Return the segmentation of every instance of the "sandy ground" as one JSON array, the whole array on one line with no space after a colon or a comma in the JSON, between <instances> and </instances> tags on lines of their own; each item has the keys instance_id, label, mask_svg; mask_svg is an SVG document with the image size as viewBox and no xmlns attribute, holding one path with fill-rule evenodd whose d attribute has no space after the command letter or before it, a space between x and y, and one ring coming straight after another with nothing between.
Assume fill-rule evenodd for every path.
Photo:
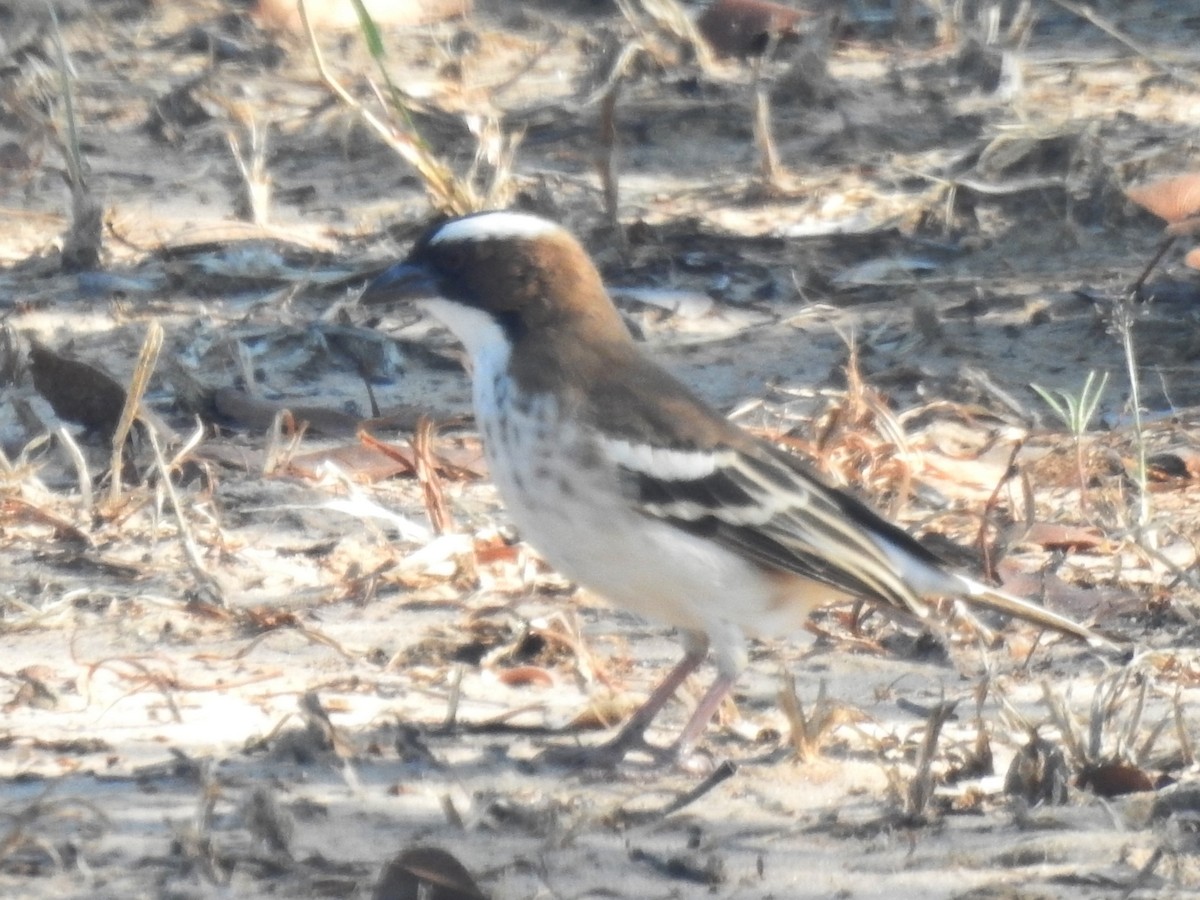
<instances>
[{"instance_id":1,"label":"sandy ground","mask_svg":"<svg viewBox=\"0 0 1200 900\"><path fill-rule=\"evenodd\" d=\"M567 222L590 247L632 324L668 365L738 420L815 457L829 477L861 491L970 570L984 544L1007 585L1132 642L1127 658L1106 658L998 621L1004 639L985 649L970 628L948 626L934 638L850 609L829 610L795 641L753 644L751 668L703 746L723 780L658 770L636 757L614 773L568 773L535 764L543 747L597 740L677 659L676 642L660 628L575 593L514 540L485 475L455 348L441 331L402 315L370 316L353 304L366 276L400 253L431 212L419 178L321 84L303 39L260 32L240 7L108 0L61 11L87 191L75 193L104 213L98 264L64 271L72 204L57 53L40 5L0 3L0 447L0 896L25 898L490 897L1150 898L1200 891L1194 831L1200 808L1195 766L1197 463L1197 282L1174 247L1148 281L1152 303L1121 300L1159 242L1161 225L1124 199L1125 186L1196 167L1200 18L1186 3L1097 3L1090 22L1056 3L1036 2L1032 31L980 46L981 21L968 17L955 34L923 7L905 34L885 4L849 4L831 40L815 26L763 71L783 173L764 186L754 139L752 70L733 61L701 69L662 28L634 28L608 3L484 3L465 21L383 32L390 68L430 146L460 174L471 165L481 120L519 135L508 200ZM158 325L163 343L146 394L164 459L139 430L114 490L107 440L145 339ZM635 37L646 50L629 68L616 107L619 232L609 222L596 167L604 78ZM373 110L375 68L356 33L325 34L321 42L335 76ZM254 132L267 137L262 166L272 194L265 228L240 222L245 183L228 138L250 156ZM1080 442L1028 385L1079 395L1089 371L1110 377ZM376 884L386 863L407 851L407 867L437 881L461 863L479 890ZM418 455L438 470L429 490L412 473L411 434L421 413L443 426ZM653 734L667 742L712 673L702 674ZM435 537L426 501L441 490L451 527ZM1145 431L1136 434L1127 344L1132 349ZM1151 460L1152 489L1139 491L1139 447ZM931 723L943 701L958 704L933 741ZM805 724L784 712L793 681ZM79 397L95 428L64 411Z\"/></svg>"}]
</instances>

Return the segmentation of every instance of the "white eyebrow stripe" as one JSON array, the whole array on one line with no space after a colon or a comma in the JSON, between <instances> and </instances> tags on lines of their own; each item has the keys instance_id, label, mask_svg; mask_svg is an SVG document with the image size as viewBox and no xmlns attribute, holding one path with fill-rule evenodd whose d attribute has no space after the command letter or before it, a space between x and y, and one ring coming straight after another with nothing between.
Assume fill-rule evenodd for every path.
<instances>
[{"instance_id":1,"label":"white eyebrow stripe","mask_svg":"<svg viewBox=\"0 0 1200 900\"><path fill-rule=\"evenodd\" d=\"M535 238L562 231L561 226L548 220L526 213L503 211L496 211L467 217L448 222L436 231L429 240L430 245L452 242L467 242L519 238Z\"/></svg>"}]
</instances>

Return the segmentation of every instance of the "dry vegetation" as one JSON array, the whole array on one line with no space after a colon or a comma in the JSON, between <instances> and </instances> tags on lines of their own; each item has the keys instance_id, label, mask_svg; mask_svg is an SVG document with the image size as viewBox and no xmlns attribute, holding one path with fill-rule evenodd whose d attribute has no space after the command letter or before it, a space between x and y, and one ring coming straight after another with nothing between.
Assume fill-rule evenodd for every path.
<instances>
[{"instance_id":1,"label":"dry vegetation","mask_svg":"<svg viewBox=\"0 0 1200 900\"><path fill-rule=\"evenodd\" d=\"M1197 282L1173 238L1195 233L1200 12L1170 0L848 4L839 12L782 18L786 31L715 54L673 0L479 1L466 19L371 31L264 32L241 5L99 0L89 4L0 3L0 895L16 897L901 897L1166 897L1200 890L1196 753L1200 388ZM752 668L706 745L719 765L705 782L632 764L615 774L542 771L528 762L548 743L584 740L626 713L676 653L662 630L577 595L507 533L472 429L458 354L442 332L402 314L369 321L354 297L434 212L509 203L560 219L584 237L634 327L677 372L748 427L813 458L831 479L868 495L950 559L1130 642L1128 659L1105 659L1005 622L952 622L935 635L860 607L826 610L796 642L754 645Z\"/></svg>"}]
</instances>

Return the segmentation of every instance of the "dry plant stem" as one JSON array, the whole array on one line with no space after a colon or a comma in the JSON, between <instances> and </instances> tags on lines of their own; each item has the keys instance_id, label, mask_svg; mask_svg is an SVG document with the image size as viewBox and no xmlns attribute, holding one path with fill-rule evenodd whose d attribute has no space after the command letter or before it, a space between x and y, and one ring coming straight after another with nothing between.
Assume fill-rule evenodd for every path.
<instances>
[{"instance_id":1,"label":"dry plant stem","mask_svg":"<svg viewBox=\"0 0 1200 900\"><path fill-rule=\"evenodd\" d=\"M308 423L302 422L298 429L291 411L285 409L275 413L264 452L263 474L269 476L288 464L297 451L307 431ZM285 444L283 437L286 424L289 435Z\"/></svg>"},{"instance_id":2,"label":"dry plant stem","mask_svg":"<svg viewBox=\"0 0 1200 900\"><path fill-rule=\"evenodd\" d=\"M1185 583L1194 590L1200 590L1200 579L1192 572L1181 567L1158 549L1146 546L1144 542L1137 542L1135 547L1149 558L1163 566L1177 581ZM1182 603L1174 603L1173 610L1191 626L1200 625L1200 618L1187 606Z\"/></svg>"},{"instance_id":3,"label":"dry plant stem","mask_svg":"<svg viewBox=\"0 0 1200 900\"><path fill-rule=\"evenodd\" d=\"M416 465L416 476L422 488L426 511L436 535L444 534L453 523L441 479L438 474L433 449L433 441L436 434L436 427L432 419L422 416L418 422L412 442L414 461Z\"/></svg>"},{"instance_id":4,"label":"dry plant stem","mask_svg":"<svg viewBox=\"0 0 1200 900\"><path fill-rule=\"evenodd\" d=\"M786 670L782 675L782 682L778 697L779 703L789 723L790 738L797 757L802 763L813 761L820 755L821 745L825 737L844 721L837 706L828 700L826 680L820 679L817 696L808 715L799 700L794 679Z\"/></svg>"},{"instance_id":5,"label":"dry plant stem","mask_svg":"<svg viewBox=\"0 0 1200 900\"><path fill-rule=\"evenodd\" d=\"M1129 900L1136 893L1144 887L1162 861L1166 853L1165 847L1161 845L1156 848L1147 861L1138 871L1128 889L1120 895L1120 900Z\"/></svg>"},{"instance_id":6,"label":"dry plant stem","mask_svg":"<svg viewBox=\"0 0 1200 900\"><path fill-rule=\"evenodd\" d=\"M398 155L416 170L438 207L445 212L458 216L477 210L477 201L446 166L435 158L415 131L407 135L397 135L392 127L369 111L336 81L327 68L306 11L304 0L298 0L298 9L321 80L339 100L352 110Z\"/></svg>"},{"instance_id":7,"label":"dry plant stem","mask_svg":"<svg viewBox=\"0 0 1200 900\"><path fill-rule=\"evenodd\" d=\"M202 442L205 435L205 426L197 418L197 425L193 432L183 443L169 464L169 471L175 472L180 466Z\"/></svg>"},{"instance_id":8,"label":"dry plant stem","mask_svg":"<svg viewBox=\"0 0 1200 900\"><path fill-rule=\"evenodd\" d=\"M235 133L231 131L227 134L227 140L232 154L242 179L245 196L245 209L241 212L248 212L253 223L263 228L268 225L270 208L271 180L266 171L267 141L266 132L259 129L255 123L251 122L248 127L250 144L248 157L242 157L240 141Z\"/></svg>"},{"instance_id":9,"label":"dry plant stem","mask_svg":"<svg viewBox=\"0 0 1200 900\"><path fill-rule=\"evenodd\" d=\"M70 67L54 4L46 3L53 26L52 33L55 47L67 129L67 138L62 149L68 173L72 198L72 221L63 246L63 259L80 267L93 267L99 260L99 253L102 240L102 208L90 192L86 183L69 71Z\"/></svg>"},{"instance_id":10,"label":"dry plant stem","mask_svg":"<svg viewBox=\"0 0 1200 900\"><path fill-rule=\"evenodd\" d=\"M781 686L778 697L779 704L789 724L791 744L801 762L808 762L814 749L808 739L807 720L797 694L795 679L785 670L783 674Z\"/></svg>"},{"instance_id":11,"label":"dry plant stem","mask_svg":"<svg viewBox=\"0 0 1200 900\"><path fill-rule=\"evenodd\" d=\"M462 680L464 673L464 666L460 663L455 666L450 685L450 689L447 699L447 709L443 720L442 727L447 732L451 731L456 727L458 711L461 702Z\"/></svg>"},{"instance_id":12,"label":"dry plant stem","mask_svg":"<svg viewBox=\"0 0 1200 900\"><path fill-rule=\"evenodd\" d=\"M1013 448L1003 473L985 505L977 539L982 562L983 571L988 579L996 580L995 562L992 558L991 547L987 539L987 527L993 512L997 505L1000 492L1016 473L1016 459L1023 445L1023 441L1019 440L1014 443Z\"/></svg>"},{"instance_id":13,"label":"dry plant stem","mask_svg":"<svg viewBox=\"0 0 1200 900\"><path fill-rule=\"evenodd\" d=\"M357 661L359 657L353 654L334 639L314 629L300 625L294 625L288 633L297 633L312 643L330 648L348 661ZM257 646L273 636L280 634L281 629L273 629L264 632L253 639L231 658L236 659L243 659ZM222 685L233 685L233 681L225 681Z\"/></svg>"},{"instance_id":14,"label":"dry plant stem","mask_svg":"<svg viewBox=\"0 0 1200 900\"><path fill-rule=\"evenodd\" d=\"M602 99L600 111L599 150L597 156L597 161L604 199L606 217L615 234L620 232L618 215L619 201L619 177L617 157L617 141L616 108L621 82L619 78L614 80Z\"/></svg>"},{"instance_id":15,"label":"dry plant stem","mask_svg":"<svg viewBox=\"0 0 1200 900\"><path fill-rule=\"evenodd\" d=\"M907 815L915 817L923 813L933 792L932 764L936 753L937 743L942 729L953 713L957 705L957 701L942 701L931 710L916 763L916 772L909 786L907 797Z\"/></svg>"},{"instance_id":16,"label":"dry plant stem","mask_svg":"<svg viewBox=\"0 0 1200 900\"><path fill-rule=\"evenodd\" d=\"M1193 743L1190 737L1183 712L1181 697L1181 688L1177 688L1173 700L1172 714L1181 756L1185 767L1189 768L1195 765L1196 759Z\"/></svg>"},{"instance_id":17,"label":"dry plant stem","mask_svg":"<svg viewBox=\"0 0 1200 900\"><path fill-rule=\"evenodd\" d=\"M1118 302L1116 313L1118 331L1121 341L1130 382L1130 399L1134 430L1136 460L1135 481L1139 494L1134 529L1135 537L1140 545L1146 546L1145 529L1149 523L1151 512L1147 480L1147 459L1146 444L1141 412L1140 393L1140 382L1133 336L1134 296L1128 295Z\"/></svg>"},{"instance_id":18,"label":"dry plant stem","mask_svg":"<svg viewBox=\"0 0 1200 900\"><path fill-rule=\"evenodd\" d=\"M604 81L581 101L580 107L588 107L602 101L624 78L631 64L638 56L646 51L639 41L634 40L625 44Z\"/></svg>"},{"instance_id":19,"label":"dry plant stem","mask_svg":"<svg viewBox=\"0 0 1200 900\"><path fill-rule=\"evenodd\" d=\"M1129 295L1135 299L1140 298L1143 286L1152 271L1169 249L1173 246L1177 239L1177 235L1168 234L1160 243L1157 249L1144 269L1128 291Z\"/></svg>"},{"instance_id":20,"label":"dry plant stem","mask_svg":"<svg viewBox=\"0 0 1200 900\"><path fill-rule=\"evenodd\" d=\"M76 470L82 503L85 509L91 510L93 506L92 482L86 460L76 441L65 426L60 426L54 433L71 459Z\"/></svg>"},{"instance_id":21,"label":"dry plant stem","mask_svg":"<svg viewBox=\"0 0 1200 900\"><path fill-rule=\"evenodd\" d=\"M764 83L763 70L774 50L777 40L774 35L769 39L767 47L762 56L756 58L753 64L754 130L755 139L760 151L760 173L765 184L772 188L779 185L782 173L777 146L774 141L771 117L769 86Z\"/></svg>"},{"instance_id":22,"label":"dry plant stem","mask_svg":"<svg viewBox=\"0 0 1200 900\"><path fill-rule=\"evenodd\" d=\"M1049 681L1042 681L1043 697L1054 725L1059 730L1061 739L1074 763L1080 767L1087 765L1088 759L1085 745L1076 721L1067 708L1064 698L1054 690Z\"/></svg>"},{"instance_id":23,"label":"dry plant stem","mask_svg":"<svg viewBox=\"0 0 1200 900\"><path fill-rule=\"evenodd\" d=\"M167 495L178 525L180 542L189 566L199 586L219 603L224 606L224 598L214 577L205 569L200 553L171 478L171 473L163 455L156 433L152 428L147 428L146 432L152 449L163 488Z\"/></svg>"},{"instance_id":24,"label":"dry plant stem","mask_svg":"<svg viewBox=\"0 0 1200 900\"><path fill-rule=\"evenodd\" d=\"M703 72L710 73L714 65L713 55L707 42L699 32L691 16L687 14L676 0L617 0L617 6L635 30L644 35L656 28L670 36L689 45L694 49L695 60ZM652 29L642 18L635 7L645 13L651 21Z\"/></svg>"},{"instance_id":25,"label":"dry plant stem","mask_svg":"<svg viewBox=\"0 0 1200 900\"><path fill-rule=\"evenodd\" d=\"M63 860L59 852L52 843L30 834L31 827L37 823L58 820L70 820L80 825L84 820L83 812L90 813L97 825L109 826L112 822L99 808L86 801L77 799L65 800L49 800L49 788L40 797L21 809L5 813L5 817L11 824L8 830L0 836L0 861L5 860L15 850L26 844L33 844L46 853L60 870L64 869Z\"/></svg>"},{"instance_id":26,"label":"dry plant stem","mask_svg":"<svg viewBox=\"0 0 1200 900\"><path fill-rule=\"evenodd\" d=\"M1089 758L1096 761L1103 753L1103 738L1106 724L1113 719L1120 705L1130 678L1130 671L1126 669L1109 681L1101 681L1093 695L1089 718L1088 747ZM1123 755L1124 748L1122 738L1118 735L1117 754ZM1140 709L1135 709L1134 719L1140 721Z\"/></svg>"},{"instance_id":27,"label":"dry plant stem","mask_svg":"<svg viewBox=\"0 0 1200 900\"><path fill-rule=\"evenodd\" d=\"M1200 82L1164 62L1148 48L1130 38L1109 21L1094 12L1086 6L1073 0L1050 0L1056 5L1088 22L1122 44L1138 56L1144 58L1153 66L1180 83L1192 87L1200 87Z\"/></svg>"},{"instance_id":28,"label":"dry plant stem","mask_svg":"<svg viewBox=\"0 0 1200 900\"><path fill-rule=\"evenodd\" d=\"M631 813L622 817L625 825L634 827L647 825L665 818L685 808L703 797L716 787L737 773L737 765L726 759L721 763L696 786L681 794L658 810Z\"/></svg>"},{"instance_id":29,"label":"dry plant stem","mask_svg":"<svg viewBox=\"0 0 1200 900\"><path fill-rule=\"evenodd\" d=\"M156 363L163 341L163 330L161 324L155 320L149 324L133 373L119 421L112 438L112 453L110 467L110 485L109 504L115 508L120 498L123 449L133 423L138 415L141 403ZM153 432L153 426L147 424L146 433Z\"/></svg>"}]
</instances>

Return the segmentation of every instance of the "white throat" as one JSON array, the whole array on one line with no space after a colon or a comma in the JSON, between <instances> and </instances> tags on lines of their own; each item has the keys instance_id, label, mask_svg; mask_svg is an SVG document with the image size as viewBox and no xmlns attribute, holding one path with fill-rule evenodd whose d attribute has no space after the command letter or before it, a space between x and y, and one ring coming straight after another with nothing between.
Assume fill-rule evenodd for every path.
<instances>
[{"instance_id":1,"label":"white throat","mask_svg":"<svg viewBox=\"0 0 1200 900\"><path fill-rule=\"evenodd\" d=\"M477 417L486 422L496 415L498 405L509 384L508 369L512 347L502 328L490 315L480 310L441 298L418 300L419 305L445 325L463 344L471 360L474 405Z\"/></svg>"},{"instance_id":2,"label":"white throat","mask_svg":"<svg viewBox=\"0 0 1200 900\"><path fill-rule=\"evenodd\" d=\"M493 317L483 311L455 302L440 298L421 299L416 304L431 314L450 330L464 346L472 360L473 367L477 373L484 369L494 372L506 370L511 349L510 343L503 330Z\"/></svg>"}]
</instances>

